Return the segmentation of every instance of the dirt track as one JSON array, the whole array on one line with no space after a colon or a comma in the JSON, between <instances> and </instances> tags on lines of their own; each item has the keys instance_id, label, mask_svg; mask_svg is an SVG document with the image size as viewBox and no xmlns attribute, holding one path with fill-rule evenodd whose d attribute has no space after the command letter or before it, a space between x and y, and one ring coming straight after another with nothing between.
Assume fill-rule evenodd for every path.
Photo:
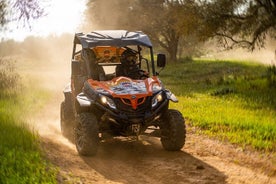
<instances>
[{"instance_id":1,"label":"dirt track","mask_svg":"<svg viewBox=\"0 0 276 184\"><path fill-rule=\"evenodd\" d=\"M276 156L261 155L257 153L244 151L229 144L210 139L202 135L197 135L193 129L188 127L186 143L183 149L178 152L168 152L163 149L160 142L157 138L142 137L142 141L133 141L125 139L115 139L101 144L98 154L94 157L82 157L77 154L74 144L61 136L59 124L59 106L62 99L62 88L66 79L62 79L62 83L58 82L58 78L64 78L60 73L58 77L56 72L52 70L44 75L46 79L45 85L53 91L54 97L34 120L35 126L38 130L42 138L42 146L45 151L47 157L52 163L60 168L60 175L58 179L59 183L151 183L162 183L166 184L171 183L217 183L245 183L276 184L276 166L272 164L272 159ZM55 83L50 83L49 81L55 81ZM268 176L274 174L273 178Z\"/></svg>"}]
</instances>

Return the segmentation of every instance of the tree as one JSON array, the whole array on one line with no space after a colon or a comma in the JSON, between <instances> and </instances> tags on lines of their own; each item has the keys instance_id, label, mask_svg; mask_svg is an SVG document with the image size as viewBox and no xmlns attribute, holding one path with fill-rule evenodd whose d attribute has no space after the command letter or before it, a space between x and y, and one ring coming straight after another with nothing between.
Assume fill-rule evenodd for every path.
<instances>
[{"instance_id":1,"label":"tree","mask_svg":"<svg viewBox=\"0 0 276 184\"><path fill-rule=\"evenodd\" d=\"M136 3L136 6L133 11L137 14L143 12L142 17L138 20L140 25L143 25L143 31L149 35L153 41L157 43L168 52L170 61L177 61L177 51L179 42L181 35L181 29L178 30L177 11L173 11L180 5L176 3L175 4L168 1L164 1L160 0L152 1L141 0Z\"/></svg>"},{"instance_id":2,"label":"tree","mask_svg":"<svg viewBox=\"0 0 276 184\"><path fill-rule=\"evenodd\" d=\"M253 50L257 47L263 47L267 36L273 39L276 39L276 0L235 0L233 1L225 0L137 0L89 0L92 5L88 10L94 19L92 21L102 28L117 29L141 30L148 34L154 42L167 51L171 61L176 61L179 50L179 45L191 45L191 40L194 40L193 45L211 38L217 38L219 43L224 47L228 49L236 47L244 47ZM112 16L108 13L112 11Z\"/></svg>"},{"instance_id":3,"label":"tree","mask_svg":"<svg viewBox=\"0 0 276 184\"><path fill-rule=\"evenodd\" d=\"M6 14L7 2L2 0L0 2L0 25L4 25L6 23L6 19L5 16Z\"/></svg>"},{"instance_id":4,"label":"tree","mask_svg":"<svg viewBox=\"0 0 276 184\"><path fill-rule=\"evenodd\" d=\"M168 52L170 61L176 61L179 43L180 39L187 40L182 38L188 37L194 34L197 26L197 14L194 1L190 0L183 1L165 0L115 0L111 1L107 0L90 0L88 11L89 19L94 23L94 27L113 29L141 30L150 36L152 41L157 44ZM112 11L112 16L108 13Z\"/></svg>"},{"instance_id":5,"label":"tree","mask_svg":"<svg viewBox=\"0 0 276 184\"><path fill-rule=\"evenodd\" d=\"M15 1L9 0L1 0L0 3L0 20L1 30L8 22L13 21L21 21L23 22L23 26L28 25L30 28L30 24L29 21L33 19L36 19L44 15L44 13L45 13L38 0L13 0Z\"/></svg>"},{"instance_id":6,"label":"tree","mask_svg":"<svg viewBox=\"0 0 276 184\"><path fill-rule=\"evenodd\" d=\"M242 47L247 48L253 50L257 47L263 47L267 36L273 39L276 39L276 0L237 0L233 1L223 0L214 0L212 1L202 1L201 11L201 16L204 17L203 29L201 29L205 31L205 36L210 37L214 37L218 38L219 43L223 45L225 48L230 49L236 47Z\"/></svg>"}]
</instances>

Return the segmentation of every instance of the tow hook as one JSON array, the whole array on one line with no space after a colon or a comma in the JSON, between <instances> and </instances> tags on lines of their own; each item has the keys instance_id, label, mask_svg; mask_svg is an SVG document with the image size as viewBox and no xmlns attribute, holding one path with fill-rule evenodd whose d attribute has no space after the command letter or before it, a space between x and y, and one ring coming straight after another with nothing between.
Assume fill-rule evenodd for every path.
<instances>
[{"instance_id":1,"label":"tow hook","mask_svg":"<svg viewBox=\"0 0 276 184\"><path fill-rule=\"evenodd\" d=\"M137 135L139 135L140 131L140 126L141 128L140 124L132 124L131 127L132 132L136 134Z\"/></svg>"}]
</instances>

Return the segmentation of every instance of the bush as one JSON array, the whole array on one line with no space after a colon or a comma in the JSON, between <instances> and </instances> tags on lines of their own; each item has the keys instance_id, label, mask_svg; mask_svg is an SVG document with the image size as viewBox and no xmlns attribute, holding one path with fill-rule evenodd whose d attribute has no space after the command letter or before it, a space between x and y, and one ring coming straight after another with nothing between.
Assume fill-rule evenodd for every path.
<instances>
[{"instance_id":1,"label":"bush","mask_svg":"<svg viewBox=\"0 0 276 184\"><path fill-rule=\"evenodd\" d=\"M15 72L14 61L9 60L0 58L0 91L8 90L11 89L16 88L17 84L18 86L19 75Z\"/></svg>"},{"instance_id":2,"label":"bush","mask_svg":"<svg viewBox=\"0 0 276 184\"><path fill-rule=\"evenodd\" d=\"M268 83L270 87L276 87L276 65L274 64L273 64L267 67L267 77Z\"/></svg>"}]
</instances>

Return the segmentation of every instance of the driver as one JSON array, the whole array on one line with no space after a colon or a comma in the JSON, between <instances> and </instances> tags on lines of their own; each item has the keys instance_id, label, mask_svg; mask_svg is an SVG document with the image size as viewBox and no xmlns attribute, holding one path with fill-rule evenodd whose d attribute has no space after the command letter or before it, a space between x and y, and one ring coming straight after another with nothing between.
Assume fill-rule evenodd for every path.
<instances>
[{"instance_id":1,"label":"driver","mask_svg":"<svg viewBox=\"0 0 276 184\"><path fill-rule=\"evenodd\" d=\"M129 49L127 49L122 53L121 58L121 65L118 65L116 68L116 76L123 76L128 77L134 79L140 79L142 76L141 71L142 73L144 72L140 70L138 66L137 59L137 52L134 52L136 51Z\"/></svg>"}]
</instances>

